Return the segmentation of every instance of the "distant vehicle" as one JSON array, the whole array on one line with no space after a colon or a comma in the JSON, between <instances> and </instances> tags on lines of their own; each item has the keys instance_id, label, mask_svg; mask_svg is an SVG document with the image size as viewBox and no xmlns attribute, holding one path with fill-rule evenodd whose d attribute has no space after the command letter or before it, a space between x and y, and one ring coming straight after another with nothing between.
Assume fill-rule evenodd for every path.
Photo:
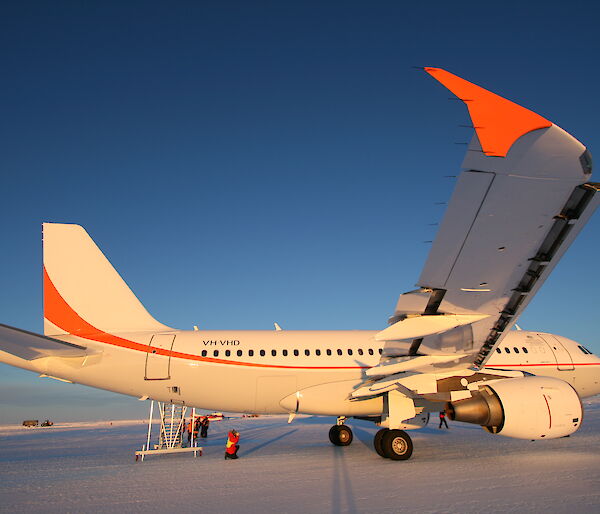
<instances>
[{"instance_id":1,"label":"distant vehicle","mask_svg":"<svg viewBox=\"0 0 600 514\"><path fill-rule=\"evenodd\" d=\"M41 427L48 427L53 426L54 423L47 419L41 424Z\"/></svg>"},{"instance_id":2,"label":"distant vehicle","mask_svg":"<svg viewBox=\"0 0 600 514\"><path fill-rule=\"evenodd\" d=\"M223 420L224 417L222 412L213 412L213 413L207 416L209 420L214 421L219 421Z\"/></svg>"},{"instance_id":3,"label":"distant vehicle","mask_svg":"<svg viewBox=\"0 0 600 514\"><path fill-rule=\"evenodd\" d=\"M26 420L22 422L22 425L26 427L31 427L38 426L39 422L39 420Z\"/></svg>"}]
</instances>

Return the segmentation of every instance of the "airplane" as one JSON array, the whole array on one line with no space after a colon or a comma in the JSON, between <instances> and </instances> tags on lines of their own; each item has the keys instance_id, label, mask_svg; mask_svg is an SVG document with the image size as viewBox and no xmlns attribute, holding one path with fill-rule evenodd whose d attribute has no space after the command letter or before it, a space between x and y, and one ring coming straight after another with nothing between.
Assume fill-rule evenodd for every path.
<instances>
[{"instance_id":1,"label":"airplane","mask_svg":"<svg viewBox=\"0 0 600 514\"><path fill-rule=\"evenodd\" d=\"M584 414L581 399L600 393L600 358L575 341L544 332L513 330L515 322L597 207L599 184L590 182L593 161L587 148L562 129L541 116L441 68L423 69L466 104L475 130L447 209L415 289L401 294L387 327L377 331L287 331L278 326L268 331L177 330L159 322L150 315L83 228L76 224L43 223L44 335L0 324L0 361L48 377L139 397L215 411L289 415L290 423L298 413L337 417L329 432L330 442L341 447L351 444L353 435L347 419L370 420L381 428L373 438L377 454L392 460L407 460L414 451L408 431L426 426L431 412L445 411L451 420L479 425L492 434L532 440L566 437L579 429Z\"/></svg>"}]
</instances>

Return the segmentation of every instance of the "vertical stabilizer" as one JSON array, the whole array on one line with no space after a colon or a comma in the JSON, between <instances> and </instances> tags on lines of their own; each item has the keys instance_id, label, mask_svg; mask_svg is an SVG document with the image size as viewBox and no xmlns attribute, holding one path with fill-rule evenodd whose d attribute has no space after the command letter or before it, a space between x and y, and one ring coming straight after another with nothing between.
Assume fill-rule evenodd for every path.
<instances>
[{"instance_id":1,"label":"vertical stabilizer","mask_svg":"<svg viewBox=\"0 0 600 514\"><path fill-rule=\"evenodd\" d=\"M44 298L44 334L49 335L70 334L81 335L99 332L115 333L119 332L160 331L170 330L170 328L156 321L147 311L86 232L81 226L72 224L43 223Z\"/></svg>"}]
</instances>

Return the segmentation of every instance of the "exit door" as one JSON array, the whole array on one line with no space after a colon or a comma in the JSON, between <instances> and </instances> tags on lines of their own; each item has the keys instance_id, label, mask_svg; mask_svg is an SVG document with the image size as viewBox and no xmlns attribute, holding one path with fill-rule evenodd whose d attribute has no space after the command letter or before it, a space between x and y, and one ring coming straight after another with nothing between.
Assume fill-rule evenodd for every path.
<instances>
[{"instance_id":1,"label":"exit door","mask_svg":"<svg viewBox=\"0 0 600 514\"><path fill-rule=\"evenodd\" d=\"M570 354L557 338L548 334L544 334L546 335L541 336L548 345L554 355L556 362L558 370L574 370L572 359Z\"/></svg>"},{"instance_id":2,"label":"exit door","mask_svg":"<svg viewBox=\"0 0 600 514\"><path fill-rule=\"evenodd\" d=\"M174 334L157 334L152 337L149 346L149 351L146 358L145 375L145 380L165 380L170 378L170 353L173 347L175 336Z\"/></svg>"}]
</instances>

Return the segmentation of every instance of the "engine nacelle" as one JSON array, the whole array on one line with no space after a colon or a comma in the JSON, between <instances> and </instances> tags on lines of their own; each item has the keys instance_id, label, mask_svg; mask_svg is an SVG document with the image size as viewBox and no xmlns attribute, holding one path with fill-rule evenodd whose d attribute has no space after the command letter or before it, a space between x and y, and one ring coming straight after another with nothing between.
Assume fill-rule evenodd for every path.
<instances>
[{"instance_id":1,"label":"engine nacelle","mask_svg":"<svg viewBox=\"0 0 600 514\"><path fill-rule=\"evenodd\" d=\"M579 397L573 387L566 382L559 379L546 377L523 377L525 378L502 379L480 386L479 391L474 392L473 397L448 403L446 407L446 413L450 419L482 425L488 432L521 439L546 439L563 437L575 432L581 425L583 414L583 408Z\"/></svg>"}]
</instances>

